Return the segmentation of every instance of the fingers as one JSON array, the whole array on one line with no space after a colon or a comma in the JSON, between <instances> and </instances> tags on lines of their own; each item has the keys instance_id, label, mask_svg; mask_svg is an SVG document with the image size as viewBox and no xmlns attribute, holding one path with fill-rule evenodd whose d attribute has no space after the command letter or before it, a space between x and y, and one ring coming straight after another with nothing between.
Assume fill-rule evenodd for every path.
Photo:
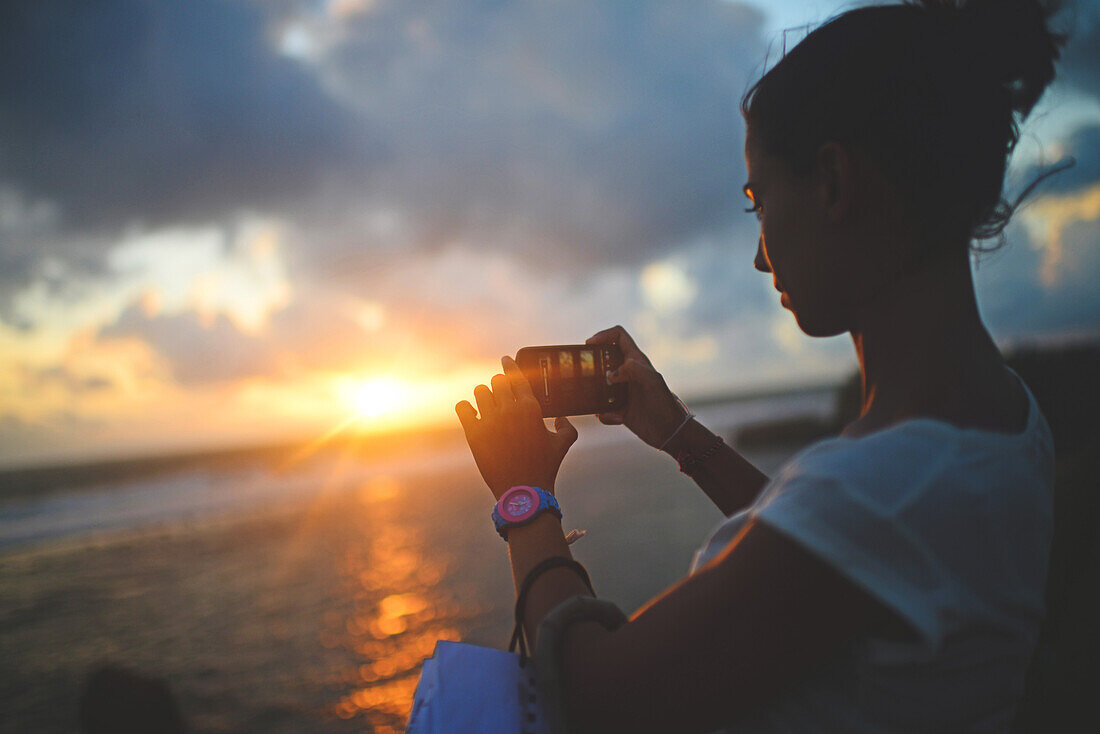
<instances>
[{"instance_id":1,"label":"fingers","mask_svg":"<svg viewBox=\"0 0 1100 734\"><path fill-rule=\"evenodd\" d=\"M509 355L502 358L502 366L504 371L511 383L512 391L517 401L528 399L535 399L528 380L514 360Z\"/></svg>"},{"instance_id":2,"label":"fingers","mask_svg":"<svg viewBox=\"0 0 1100 734\"><path fill-rule=\"evenodd\" d=\"M555 436L559 439L559 448L566 450L577 440L578 434L577 430L567 418L563 416L555 419Z\"/></svg>"},{"instance_id":3,"label":"fingers","mask_svg":"<svg viewBox=\"0 0 1100 734\"><path fill-rule=\"evenodd\" d=\"M477 403L477 411L481 420L504 416L520 417L524 419L529 416L541 417L541 408L534 396L526 379L516 363L509 357L503 357L502 362L508 375L498 374L491 378L491 388L484 385L478 385L474 390L474 396ZM520 399L515 396L518 390Z\"/></svg>"},{"instance_id":4,"label":"fingers","mask_svg":"<svg viewBox=\"0 0 1100 734\"><path fill-rule=\"evenodd\" d=\"M608 375L609 382L614 383L620 383L633 381L638 382L645 372L648 365L644 365L634 358L627 358L619 368Z\"/></svg>"},{"instance_id":5,"label":"fingers","mask_svg":"<svg viewBox=\"0 0 1100 734\"><path fill-rule=\"evenodd\" d=\"M474 390L474 395L477 405L477 410L479 415L483 419L490 415L495 414L496 410L496 402L492 391L486 385L478 385Z\"/></svg>"},{"instance_id":6,"label":"fingers","mask_svg":"<svg viewBox=\"0 0 1100 734\"><path fill-rule=\"evenodd\" d=\"M620 324L615 326L601 331L586 340L585 344L617 344L623 353L624 357L639 356L642 354L632 338Z\"/></svg>"},{"instance_id":7,"label":"fingers","mask_svg":"<svg viewBox=\"0 0 1100 734\"><path fill-rule=\"evenodd\" d=\"M464 400L456 404L455 409L463 429L467 436L471 435L476 428L477 424L477 418L473 407L468 401Z\"/></svg>"},{"instance_id":8,"label":"fingers","mask_svg":"<svg viewBox=\"0 0 1100 734\"><path fill-rule=\"evenodd\" d=\"M622 336L627 334L621 325L602 330L586 340L585 344L607 344L618 343Z\"/></svg>"},{"instance_id":9,"label":"fingers","mask_svg":"<svg viewBox=\"0 0 1100 734\"><path fill-rule=\"evenodd\" d=\"M612 411L598 414L598 420L605 425L621 425L624 421L624 414L620 411Z\"/></svg>"},{"instance_id":10,"label":"fingers","mask_svg":"<svg viewBox=\"0 0 1100 734\"><path fill-rule=\"evenodd\" d=\"M613 343L614 337L612 333L613 329L605 329L586 339L585 344L589 345L594 344L608 344Z\"/></svg>"},{"instance_id":11,"label":"fingers","mask_svg":"<svg viewBox=\"0 0 1100 734\"><path fill-rule=\"evenodd\" d=\"M498 374L493 376L491 380L492 390L496 405L498 409L513 405L515 401L509 378L502 374Z\"/></svg>"}]
</instances>

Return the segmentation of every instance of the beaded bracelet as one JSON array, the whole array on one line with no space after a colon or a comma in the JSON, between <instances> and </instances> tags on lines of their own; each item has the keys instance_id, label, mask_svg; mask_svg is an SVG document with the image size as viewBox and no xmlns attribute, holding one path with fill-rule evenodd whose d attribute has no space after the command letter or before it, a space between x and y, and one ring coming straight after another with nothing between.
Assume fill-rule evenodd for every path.
<instances>
[{"instance_id":1,"label":"beaded bracelet","mask_svg":"<svg viewBox=\"0 0 1100 734\"><path fill-rule=\"evenodd\" d=\"M538 577L547 571L560 567L567 567L579 574L594 597L596 596L587 572L579 562L560 556L552 556L539 563L528 573L523 582L515 604L515 625L509 647L509 652L515 651L518 645L520 656L520 665L525 667L528 657L528 651L523 630L523 622L527 597L534 582Z\"/></svg>"},{"instance_id":2,"label":"beaded bracelet","mask_svg":"<svg viewBox=\"0 0 1100 734\"><path fill-rule=\"evenodd\" d=\"M724 443L723 439L719 436L715 436L715 441L705 450L697 456L685 449L681 450L676 457L681 472L689 476L693 475L701 464L715 454Z\"/></svg>"}]
</instances>

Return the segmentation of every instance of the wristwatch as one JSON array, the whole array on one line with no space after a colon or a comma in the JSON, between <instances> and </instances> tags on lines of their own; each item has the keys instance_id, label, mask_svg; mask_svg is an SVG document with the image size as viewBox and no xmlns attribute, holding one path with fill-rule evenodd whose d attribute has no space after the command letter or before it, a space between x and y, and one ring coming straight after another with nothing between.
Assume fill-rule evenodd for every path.
<instances>
[{"instance_id":1,"label":"wristwatch","mask_svg":"<svg viewBox=\"0 0 1100 734\"><path fill-rule=\"evenodd\" d=\"M560 520L562 516L560 506L554 495L540 488L523 485L510 487L499 499L491 515L498 533L507 541L506 528L525 525L531 522L539 515L547 511L555 515Z\"/></svg>"}]
</instances>

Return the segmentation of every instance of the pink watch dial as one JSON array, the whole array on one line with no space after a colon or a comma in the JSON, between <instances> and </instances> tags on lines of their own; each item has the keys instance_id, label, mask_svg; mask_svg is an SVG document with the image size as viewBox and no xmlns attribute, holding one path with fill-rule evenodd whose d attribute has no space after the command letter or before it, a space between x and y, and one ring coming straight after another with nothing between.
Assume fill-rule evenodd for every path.
<instances>
[{"instance_id":1,"label":"pink watch dial","mask_svg":"<svg viewBox=\"0 0 1100 734\"><path fill-rule=\"evenodd\" d=\"M498 503L498 512L503 519L508 522L521 522L533 516L539 507L539 497L536 491L531 487L522 485L510 488L501 497Z\"/></svg>"}]
</instances>

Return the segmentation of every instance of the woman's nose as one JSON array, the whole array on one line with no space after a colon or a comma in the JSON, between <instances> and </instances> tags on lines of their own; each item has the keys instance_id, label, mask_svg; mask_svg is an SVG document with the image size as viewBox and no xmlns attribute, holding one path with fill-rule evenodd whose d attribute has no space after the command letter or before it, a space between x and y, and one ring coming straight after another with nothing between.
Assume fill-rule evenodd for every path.
<instances>
[{"instance_id":1,"label":"woman's nose","mask_svg":"<svg viewBox=\"0 0 1100 734\"><path fill-rule=\"evenodd\" d=\"M772 270L763 249L762 240L758 240L758 245L754 261L754 266L759 272L771 273Z\"/></svg>"}]
</instances>

